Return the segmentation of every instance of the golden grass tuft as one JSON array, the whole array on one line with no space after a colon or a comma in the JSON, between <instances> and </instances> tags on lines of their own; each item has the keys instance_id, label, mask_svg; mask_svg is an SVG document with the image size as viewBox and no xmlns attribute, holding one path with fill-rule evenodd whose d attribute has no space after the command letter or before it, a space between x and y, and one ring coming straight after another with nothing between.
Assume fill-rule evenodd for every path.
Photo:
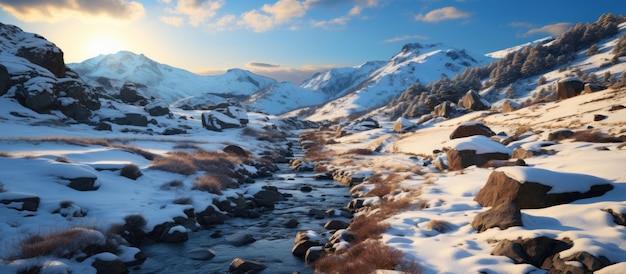
<instances>
[{"instance_id":1,"label":"golden grass tuft","mask_svg":"<svg viewBox=\"0 0 626 274\"><path fill-rule=\"evenodd\" d=\"M222 174L206 174L195 181L192 187L193 190L197 190L204 191L215 194L221 195L223 190L230 187L235 187L239 184L231 178Z\"/></svg>"},{"instance_id":2,"label":"golden grass tuft","mask_svg":"<svg viewBox=\"0 0 626 274\"><path fill-rule=\"evenodd\" d=\"M74 227L64 231L54 232L47 235L32 234L18 243L19 255L15 258L10 259L39 257L44 256L53 256L63 258L71 258L74 256L86 253L93 254L104 252L111 252L115 253L118 247L107 244L106 237L104 233L94 228L86 227Z\"/></svg>"}]
</instances>

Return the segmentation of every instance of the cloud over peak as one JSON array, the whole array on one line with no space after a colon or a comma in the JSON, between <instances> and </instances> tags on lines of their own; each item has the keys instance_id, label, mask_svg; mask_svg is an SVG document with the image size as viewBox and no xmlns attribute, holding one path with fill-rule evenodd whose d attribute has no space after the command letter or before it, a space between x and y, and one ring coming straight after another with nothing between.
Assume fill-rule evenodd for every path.
<instances>
[{"instance_id":1,"label":"cloud over peak","mask_svg":"<svg viewBox=\"0 0 626 274\"><path fill-rule=\"evenodd\" d=\"M0 0L0 6L3 10L22 21L29 22L56 22L64 20L68 18L77 17L85 20L106 19L117 21L133 21L143 16L145 12L144 6L136 1L116 0L75 0L71 1L67 0L61 1L33 0L26 1L22 0Z\"/></svg>"},{"instance_id":2,"label":"cloud over peak","mask_svg":"<svg viewBox=\"0 0 626 274\"><path fill-rule=\"evenodd\" d=\"M470 14L467 12L459 10L455 7L451 6L433 10L425 14L420 14L415 16L415 20L426 22L432 22L430 23L438 22L446 20L469 18Z\"/></svg>"}]
</instances>

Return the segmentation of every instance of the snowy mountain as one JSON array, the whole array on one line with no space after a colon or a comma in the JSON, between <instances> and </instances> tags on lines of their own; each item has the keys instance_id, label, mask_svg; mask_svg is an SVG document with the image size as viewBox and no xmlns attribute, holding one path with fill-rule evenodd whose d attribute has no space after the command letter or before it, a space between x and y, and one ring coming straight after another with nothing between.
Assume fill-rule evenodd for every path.
<instances>
[{"instance_id":1,"label":"snowy mountain","mask_svg":"<svg viewBox=\"0 0 626 274\"><path fill-rule=\"evenodd\" d=\"M411 85L418 82L427 83L445 76L450 77L462 72L465 68L485 64L485 58L474 58L464 50L460 50L441 44L434 44L424 45L416 43L405 45L400 52L386 62L369 62L354 68L332 70L318 74L303 83L302 87L310 88L336 94L337 98L314 110L315 113L307 117L307 119L316 120L334 119L338 117L346 117L353 113L360 112L384 105Z\"/></svg>"},{"instance_id":2,"label":"snowy mountain","mask_svg":"<svg viewBox=\"0 0 626 274\"><path fill-rule=\"evenodd\" d=\"M544 44L554 40L554 37L550 36L539 39L519 45L500 50L499 50L485 54L485 56L493 58L502 58L507 55L513 52L519 51L528 46L534 46L538 44Z\"/></svg>"},{"instance_id":3,"label":"snowy mountain","mask_svg":"<svg viewBox=\"0 0 626 274\"><path fill-rule=\"evenodd\" d=\"M280 83L273 79L255 74L245 70L237 69L230 69L224 75L210 76L198 75L185 70L156 62L142 54L136 54L125 50L118 53L98 56L79 63L68 64L68 66L77 72L93 86L101 86L110 96L115 96L126 82L133 82L145 97L161 99L169 104L184 99L194 100L193 97L203 97L207 94L219 95L225 97L232 97L244 101L254 108L262 109L273 114L279 114L295 107L309 106L322 103L324 98L317 92L312 92L287 82ZM284 97L290 97L294 99L288 102Z\"/></svg>"}]
</instances>

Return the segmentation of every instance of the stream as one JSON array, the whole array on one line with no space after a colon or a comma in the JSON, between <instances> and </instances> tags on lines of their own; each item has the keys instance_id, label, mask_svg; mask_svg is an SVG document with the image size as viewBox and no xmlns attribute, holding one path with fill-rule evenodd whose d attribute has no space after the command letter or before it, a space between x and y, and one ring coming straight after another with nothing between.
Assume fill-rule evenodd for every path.
<instances>
[{"instance_id":1,"label":"stream","mask_svg":"<svg viewBox=\"0 0 626 274\"><path fill-rule=\"evenodd\" d=\"M213 228L189 233L189 240L183 243L177 244L158 243L140 246L141 250L147 255L147 260L141 265L129 267L130 273L140 273L144 274L155 273L229 273L229 266L233 259L238 257L246 260L258 262L268 267L262 273L313 273L313 269L305 265L303 260L292 255L291 251L297 231L304 230L311 230L322 233L327 231L322 227L328 220L337 219L349 222L349 219L338 217L327 217L323 219L317 219L307 214L311 208L322 210L344 208L351 199L348 188L334 181L320 181L313 178L315 172L296 172L290 169L290 164L278 164L280 170L270 178L258 179L253 185L269 185L277 187L279 192L292 196L285 201L277 202L273 211L262 214L260 218L253 219L233 218L226 220L224 224L217 225ZM225 241L225 237L233 234L242 232L253 236L256 242L241 246L235 246ZM209 248L217 255L209 260L194 260L188 258L188 252L198 248ZM296 228L286 228L282 224L291 219L297 219L299 223ZM300 190L304 186L310 186L313 190L307 193Z\"/></svg>"}]
</instances>

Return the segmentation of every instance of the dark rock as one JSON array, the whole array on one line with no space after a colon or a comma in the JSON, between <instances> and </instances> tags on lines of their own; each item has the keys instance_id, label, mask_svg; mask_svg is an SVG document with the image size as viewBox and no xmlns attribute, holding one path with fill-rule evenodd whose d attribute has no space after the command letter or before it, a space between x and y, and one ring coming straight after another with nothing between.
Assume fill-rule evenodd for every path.
<instances>
[{"instance_id":1,"label":"dark rock","mask_svg":"<svg viewBox=\"0 0 626 274\"><path fill-rule=\"evenodd\" d=\"M330 220L324 224L324 228L328 230L332 230L347 229L350 224L346 222L339 220Z\"/></svg>"},{"instance_id":2,"label":"dark rock","mask_svg":"<svg viewBox=\"0 0 626 274\"><path fill-rule=\"evenodd\" d=\"M206 112L202 114L202 123L203 127L209 130L216 131L221 131L224 129L236 128L243 127L240 121L233 118L225 115L218 112Z\"/></svg>"},{"instance_id":3,"label":"dark rock","mask_svg":"<svg viewBox=\"0 0 626 274\"><path fill-rule=\"evenodd\" d=\"M157 224L151 232L149 232L147 236L151 239L157 242L180 243L184 242L188 240L188 233L184 227L173 222L167 222L158 225Z\"/></svg>"},{"instance_id":4,"label":"dark rock","mask_svg":"<svg viewBox=\"0 0 626 274\"><path fill-rule=\"evenodd\" d=\"M247 158L250 155L244 149L239 146L235 145L229 145L222 149L225 153L241 157Z\"/></svg>"},{"instance_id":5,"label":"dark rock","mask_svg":"<svg viewBox=\"0 0 626 274\"><path fill-rule=\"evenodd\" d=\"M320 174L316 174L312 177L316 180L333 180L333 177L331 173L318 173Z\"/></svg>"},{"instance_id":6,"label":"dark rock","mask_svg":"<svg viewBox=\"0 0 626 274\"><path fill-rule=\"evenodd\" d=\"M46 69L52 73L58 78L62 78L66 76L65 74L66 68L63 56L63 52L52 43L42 43L35 46L29 46L31 47L24 46L20 48L15 55L19 57L23 57L32 63L40 66ZM37 37L47 42L43 37L39 36Z\"/></svg>"},{"instance_id":7,"label":"dark rock","mask_svg":"<svg viewBox=\"0 0 626 274\"><path fill-rule=\"evenodd\" d=\"M64 180L69 180L69 184L67 186L76 190L81 191L91 191L96 190L100 187L99 186L96 182L97 178L95 177L81 177L77 178L60 178Z\"/></svg>"},{"instance_id":8,"label":"dark rock","mask_svg":"<svg viewBox=\"0 0 626 274\"><path fill-rule=\"evenodd\" d=\"M247 245L256 241L256 239L250 234L243 232L238 232L233 234L232 234L225 237L225 241L234 246L240 246Z\"/></svg>"},{"instance_id":9,"label":"dark rock","mask_svg":"<svg viewBox=\"0 0 626 274\"><path fill-rule=\"evenodd\" d=\"M316 246L323 246L325 243L325 241L322 241L321 238L316 238L317 234L312 236L310 231L298 231L295 238L294 243L292 250L292 254L297 257L304 259L309 248Z\"/></svg>"},{"instance_id":10,"label":"dark rock","mask_svg":"<svg viewBox=\"0 0 626 274\"><path fill-rule=\"evenodd\" d=\"M170 112L168 105L165 102L161 101L157 101L152 103L151 103L144 106L144 110L150 114L148 115L155 116L161 116L168 115Z\"/></svg>"},{"instance_id":11,"label":"dark rock","mask_svg":"<svg viewBox=\"0 0 626 274\"><path fill-rule=\"evenodd\" d=\"M187 132L188 131L178 128L166 128L163 132L162 134L165 135L173 135L186 134Z\"/></svg>"},{"instance_id":12,"label":"dark rock","mask_svg":"<svg viewBox=\"0 0 626 274\"><path fill-rule=\"evenodd\" d=\"M307 264L310 264L314 262L325 254L324 248L320 247L310 247L306 252L304 259Z\"/></svg>"},{"instance_id":13,"label":"dark rock","mask_svg":"<svg viewBox=\"0 0 626 274\"><path fill-rule=\"evenodd\" d=\"M597 84L591 83L586 83L584 86L583 91L582 90L581 94L586 94L604 90L608 87Z\"/></svg>"},{"instance_id":14,"label":"dark rock","mask_svg":"<svg viewBox=\"0 0 626 274\"><path fill-rule=\"evenodd\" d=\"M367 129L371 129L380 128L380 125L378 121L372 118L365 118L365 119L357 121L356 123L357 127Z\"/></svg>"},{"instance_id":15,"label":"dark rock","mask_svg":"<svg viewBox=\"0 0 626 274\"><path fill-rule=\"evenodd\" d=\"M268 190L262 190L253 195L255 199L260 199L275 202L286 200L286 198L280 193L276 191Z\"/></svg>"},{"instance_id":16,"label":"dark rock","mask_svg":"<svg viewBox=\"0 0 626 274\"><path fill-rule=\"evenodd\" d=\"M518 239L513 241L509 240L501 240L492 251L491 254L497 256L505 256L511 258L515 263L520 264L524 263L531 264L537 267L541 267L545 259L563 250L563 242L543 236L538 238L526 239Z\"/></svg>"},{"instance_id":17,"label":"dark rock","mask_svg":"<svg viewBox=\"0 0 626 274\"><path fill-rule=\"evenodd\" d=\"M0 204L6 205L11 208L22 211L24 210L29 211L33 211L33 212L37 211L41 199L37 196L26 194L0 193Z\"/></svg>"},{"instance_id":18,"label":"dark rock","mask_svg":"<svg viewBox=\"0 0 626 274\"><path fill-rule=\"evenodd\" d=\"M603 211L607 212L612 215L614 222L619 225L626 226L626 213L618 212L613 211L615 210L609 209L603 209Z\"/></svg>"},{"instance_id":19,"label":"dark rock","mask_svg":"<svg viewBox=\"0 0 626 274\"><path fill-rule=\"evenodd\" d=\"M476 111L487 110L491 108L491 104L481 96L475 91L474 90L470 90L460 99L457 105L462 108L470 109Z\"/></svg>"},{"instance_id":20,"label":"dark rock","mask_svg":"<svg viewBox=\"0 0 626 274\"><path fill-rule=\"evenodd\" d=\"M607 111L611 111L610 112L619 110L624 109L626 108L626 106L620 105L614 105Z\"/></svg>"},{"instance_id":21,"label":"dark rock","mask_svg":"<svg viewBox=\"0 0 626 274\"><path fill-rule=\"evenodd\" d=\"M288 220L282 223L285 228L295 228L299 225L299 221L296 219L292 218Z\"/></svg>"},{"instance_id":22,"label":"dark rock","mask_svg":"<svg viewBox=\"0 0 626 274\"><path fill-rule=\"evenodd\" d=\"M240 258L235 258L231 263L229 267L229 273L236 274L249 274L258 273L262 271L268 267L258 262L250 261L245 260Z\"/></svg>"},{"instance_id":23,"label":"dark rock","mask_svg":"<svg viewBox=\"0 0 626 274\"><path fill-rule=\"evenodd\" d=\"M513 202L503 203L495 206L487 211L481 213L476 216L473 220L471 224L479 233L491 228L497 227L503 230L513 226L523 226L519 205Z\"/></svg>"},{"instance_id":24,"label":"dark rock","mask_svg":"<svg viewBox=\"0 0 626 274\"><path fill-rule=\"evenodd\" d=\"M557 86L557 100L562 100L577 96L583 91L584 87L584 83L579 78L575 77L569 77L562 80L558 81Z\"/></svg>"},{"instance_id":25,"label":"dark rock","mask_svg":"<svg viewBox=\"0 0 626 274\"><path fill-rule=\"evenodd\" d=\"M489 137L496 135L488 126L481 122L468 122L463 124L462 124L453 131L450 135L450 139L454 139L473 136L480 135L484 136Z\"/></svg>"},{"instance_id":26,"label":"dark rock","mask_svg":"<svg viewBox=\"0 0 626 274\"><path fill-rule=\"evenodd\" d=\"M124 117L119 117L111 119L104 119L105 122L112 122L119 125L125 125L138 126L145 127L148 125L148 121L147 117L141 114L135 113L126 113Z\"/></svg>"},{"instance_id":27,"label":"dark rock","mask_svg":"<svg viewBox=\"0 0 626 274\"><path fill-rule=\"evenodd\" d=\"M359 211L360 209L364 207L364 199L362 198L358 198L352 200L348 203L347 208L351 213L355 213Z\"/></svg>"},{"instance_id":28,"label":"dark rock","mask_svg":"<svg viewBox=\"0 0 626 274\"><path fill-rule=\"evenodd\" d=\"M448 161L448 169L452 171L461 170L467 167L474 165L479 167L483 167L485 165L490 161L495 160L507 160L510 158L510 154L497 152L489 153L477 154L475 150L464 150L458 151L455 149L449 149L446 153Z\"/></svg>"},{"instance_id":29,"label":"dark rock","mask_svg":"<svg viewBox=\"0 0 626 274\"><path fill-rule=\"evenodd\" d=\"M601 256L597 257L587 252L577 252L569 256L562 258L563 261L577 261L583 264L586 270L591 271L589 272L594 272L603 268L611 264L611 262L605 257Z\"/></svg>"},{"instance_id":30,"label":"dark rock","mask_svg":"<svg viewBox=\"0 0 626 274\"><path fill-rule=\"evenodd\" d=\"M11 77L7 69L4 65L0 64L0 96L6 94L11 86L11 82L10 81Z\"/></svg>"},{"instance_id":31,"label":"dark rock","mask_svg":"<svg viewBox=\"0 0 626 274\"><path fill-rule=\"evenodd\" d=\"M126 82L121 88L119 96L122 101L126 103L130 103L145 102L148 100L139 93L135 84L131 82Z\"/></svg>"},{"instance_id":32,"label":"dark rock","mask_svg":"<svg viewBox=\"0 0 626 274\"><path fill-rule=\"evenodd\" d=\"M96 258L92 264L92 266L96 269L96 273L99 274L118 274L129 273L129 271L124 263L118 258L114 260L103 260L99 258Z\"/></svg>"},{"instance_id":33,"label":"dark rock","mask_svg":"<svg viewBox=\"0 0 626 274\"><path fill-rule=\"evenodd\" d=\"M594 121L600 121L604 120L608 118L608 116L599 114L595 114L594 117Z\"/></svg>"},{"instance_id":34,"label":"dark rock","mask_svg":"<svg viewBox=\"0 0 626 274\"><path fill-rule=\"evenodd\" d=\"M300 189L301 192L307 193L312 191L313 190L312 187L308 186L302 186Z\"/></svg>"},{"instance_id":35,"label":"dark rock","mask_svg":"<svg viewBox=\"0 0 626 274\"><path fill-rule=\"evenodd\" d=\"M104 122L100 122L95 128L95 130L102 131L112 131L112 127L111 124Z\"/></svg>"},{"instance_id":36,"label":"dark rock","mask_svg":"<svg viewBox=\"0 0 626 274\"><path fill-rule=\"evenodd\" d=\"M211 225L219 224L223 224L226 219L228 219L228 216L218 211L212 206L208 206L205 210L197 213L196 216L198 223L202 226L206 228L213 226Z\"/></svg>"},{"instance_id":37,"label":"dark rock","mask_svg":"<svg viewBox=\"0 0 626 274\"><path fill-rule=\"evenodd\" d=\"M326 217L327 217L326 212L322 210L316 209L310 209L307 214L307 216L310 216L315 218L316 219L322 219Z\"/></svg>"},{"instance_id":38,"label":"dark rock","mask_svg":"<svg viewBox=\"0 0 626 274\"><path fill-rule=\"evenodd\" d=\"M403 133L410 132L416 130L417 130L418 126L417 124L412 122L405 118L401 117L394 122L393 129L396 133Z\"/></svg>"},{"instance_id":39,"label":"dark rock","mask_svg":"<svg viewBox=\"0 0 626 274\"><path fill-rule=\"evenodd\" d=\"M485 207L499 205L504 203L513 202L517 203L521 209L528 209L543 208L561 204L569 203L576 200L600 196L613 188L612 184L605 180L597 177L581 174L561 173L527 167L507 167L505 168L523 169L527 169L523 172L533 172L545 174L544 178L562 178L562 180L574 180L584 183L593 182L597 184L591 186L589 190L585 192L577 192L547 193L554 187L537 182L529 182L531 181L520 182L515 179L510 177L500 168L492 172L486 183L473 200Z\"/></svg>"}]
</instances>

